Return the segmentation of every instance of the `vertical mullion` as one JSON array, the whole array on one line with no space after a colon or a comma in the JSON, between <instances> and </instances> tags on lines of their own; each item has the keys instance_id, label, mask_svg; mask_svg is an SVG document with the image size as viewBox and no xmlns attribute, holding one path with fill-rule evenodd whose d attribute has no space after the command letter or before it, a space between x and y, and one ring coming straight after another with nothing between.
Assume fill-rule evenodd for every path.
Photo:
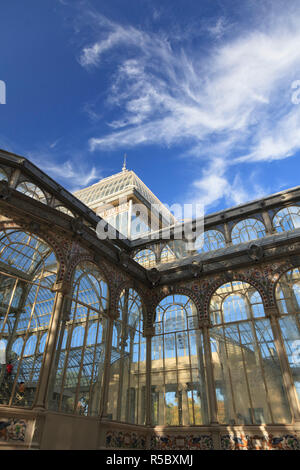
<instances>
[{"instance_id":1,"label":"vertical mullion","mask_svg":"<svg viewBox=\"0 0 300 470\"><path fill-rule=\"evenodd\" d=\"M241 337L239 325L238 323L236 324L237 328L239 337L240 347L242 355L243 365L246 383L246 387L248 392L250 407L250 409L252 424L255 424L254 412L252 399L250 389L248 378L247 370L245 360Z\"/></svg>"},{"instance_id":2,"label":"vertical mullion","mask_svg":"<svg viewBox=\"0 0 300 470\"><path fill-rule=\"evenodd\" d=\"M195 418L194 399L193 379L192 371L191 354L190 337L189 322L188 324L189 318L187 318L187 328L186 332L188 340L188 346L189 366L190 378L192 386L191 394L192 396L192 407L193 419L193 423L190 423L190 413L189 408L188 391L186 390L187 405L188 411L189 424L191 424L195 425ZM196 337L195 339L196 354L197 356ZM193 330L194 332L195 334L195 330Z\"/></svg>"},{"instance_id":3,"label":"vertical mullion","mask_svg":"<svg viewBox=\"0 0 300 470\"><path fill-rule=\"evenodd\" d=\"M163 349L163 410L164 414L163 416L163 420L164 426L166 423L166 373L165 354L165 339L164 324L163 326L163 333L162 337Z\"/></svg>"},{"instance_id":4,"label":"vertical mullion","mask_svg":"<svg viewBox=\"0 0 300 470\"><path fill-rule=\"evenodd\" d=\"M127 322L127 327L129 331L129 335L128 335L130 343L129 347L128 366L128 370L127 377L128 375L127 389L127 393L125 411L125 420L128 422L130 418L129 417L131 409L130 399L131 391L130 393L131 377L131 371L133 358L134 348L134 333L133 328L129 327L128 323L128 319Z\"/></svg>"},{"instance_id":5,"label":"vertical mullion","mask_svg":"<svg viewBox=\"0 0 300 470\"><path fill-rule=\"evenodd\" d=\"M265 372L262 359L261 351L258 340L255 327L255 323L254 320L251 320L254 337L258 348L258 355L261 369L267 398L267 402L272 422L273 423L274 423L274 419L271 405L268 387L265 376ZM267 346L269 351L270 351L269 346ZM270 328L271 330L271 326L270 324Z\"/></svg>"},{"instance_id":6,"label":"vertical mullion","mask_svg":"<svg viewBox=\"0 0 300 470\"><path fill-rule=\"evenodd\" d=\"M180 403L179 398L179 384L178 363L178 359L177 340L177 333L176 331L172 334L174 335L175 347L176 368L176 380L177 398L177 411L178 421L179 425L182 425L182 414L183 416L182 409L182 394L181 397L181 403ZM180 421L179 406L179 404L181 404L181 424Z\"/></svg>"},{"instance_id":7,"label":"vertical mullion","mask_svg":"<svg viewBox=\"0 0 300 470\"><path fill-rule=\"evenodd\" d=\"M4 331L8 317L8 316L10 312L12 302L14 298L15 293L19 279L20 278L12 278L15 279L14 285L12 291L10 298L9 305L8 305L6 313L4 318L3 323L2 329L0 333L0 337L4 332Z\"/></svg>"},{"instance_id":8,"label":"vertical mullion","mask_svg":"<svg viewBox=\"0 0 300 470\"><path fill-rule=\"evenodd\" d=\"M66 349L64 365L62 378L61 385L60 398L59 403L58 410L61 411L62 402L63 398L63 394L65 386L66 375L68 366L69 356L70 351L71 347L72 336L73 334L78 302L72 299L71 300L71 309L73 304L75 305L72 322L70 326L67 328L68 334L67 340L66 343ZM77 296L76 299L77 301Z\"/></svg>"},{"instance_id":9,"label":"vertical mullion","mask_svg":"<svg viewBox=\"0 0 300 470\"><path fill-rule=\"evenodd\" d=\"M37 298L40 288L40 283L35 287L37 287L33 304L31 310L31 312L25 335L23 342L22 350L21 351L19 363L18 365L16 374L12 389L11 396L9 402L9 406L13 405L12 404L13 398L15 393L16 385L18 378L22 362L23 362L23 357L24 351L30 328L33 316L35 309Z\"/></svg>"},{"instance_id":10,"label":"vertical mullion","mask_svg":"<svg viewBox=\"0 0 300 470\"><path fill-rule=\"evenodd\" d=\"M88 412L88 415L92 414L91 413L91 402L93 383L94 375L96 358L96 354L98 341L99 327L101 319L102 318L98 317L96 330L96 334L94 347L93 360L91 371L90 385L89 390ZM103 334L103 329L102 331L102 336Z\"/></svg>"},{"instance_id":11,"label":"vertical mullion","mask_svg":"<svg viewBox=\"0 0 300 470\"><path fill-rule=\"evenodd\" d=\"M33 379L34 370L37 358L38 351L40 338L41 334L42 333L38 331L36 334L37 339L34 353L34 357L31 371L30 376L30 380L28 381L32 381Z\"/></svg>"},{"instance_id":12,"label":"vertical mullion","mask_svg":"<svg viewBox=\"0 0 300 470\"><path fill-rule=\"evenodd\" d=\"M142 391L140 391L140 367L141 347L141 334L139 330L136 330L136 332L138 332L138 348L137 373L137 378L136 397L136 412L135 423L138 424L139 422L139 403L140 393L142 393ZM140 325L140 322L138 322L138 325Z\"/></svg>"},{"instance_id":13,"label":"vertical mullion","mask_svg":"<svg viewBox=\"0 0 300 470\"><path fill-rule=\"evenodd\" d=\"M75 394L74 407L74 412L76 412L76 409L78 400L80 385L82 372L84 359L85 354L87 337L88 333L88 326L90 313L90 309L88 309L87 316L85 322L85 332L84 337L81 354L81 358L78 376L77 381L77 385Z\"/></svg>"},{"instance_id":14,"label":"vertical mullion","mask_svg":"<svg viewBox=\"0 0 300 470\"><path fill-rule=\"evenodd\" d=\"M234 389L232 382L231 369L230 369L228 352L227 343L225 335L225 328L223 324L222 327L224 343L225 352L227 360L227 371L229 379L230 388L231 392L232 406L235 418L236 419L237 419L236 406L235 400Z\"/></svg>"}]
</instances>

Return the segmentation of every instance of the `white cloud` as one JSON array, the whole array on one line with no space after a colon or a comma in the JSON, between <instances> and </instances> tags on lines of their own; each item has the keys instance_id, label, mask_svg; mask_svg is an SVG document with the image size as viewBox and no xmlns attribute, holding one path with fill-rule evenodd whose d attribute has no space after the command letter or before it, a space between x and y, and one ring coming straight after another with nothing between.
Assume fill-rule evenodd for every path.
<instances>
[{"instance_id":1,"label":"white cloud","mask_svg":"<svg viewBox=\"0 0 300 470\"><path fill-rule=\"evenodd\" d=\"M72 159L68 159L61 163L57 162L57 158L49 152L41 151L32 151L25 154L30 160L54 179L67 187L71 192L87 186L96 180L100 180L101 176L100 172L94 166L90 167L81 156L72 156Z\"/></svg>"},{"instance_id":2,"label":"white cloud","mask_svg":"<svg viewBox=\"0 0 300 470\"><path fill-rule=\"evenodd\" d=\"M201 178L194 181L188 195L188 199L195 205L200 203L207 207L214 207L223 197L228 207L238 205L262 197L268 193L269 189L267 186L262 187L257 182L257 171L252 171L247 176L247 180L241 177L240 173L236 173L232 179L226 174L227 164L222 159L218 158L211 161L209 168L205 169Z\"/></svg>"},{"instance_id":3,"label":"white cloud","mask_svg":"<svg viewBox=\"0 0 300 470\"><path fill-rule=\"evenodd\" d=\"M228 32L232 26L229 22L225 17L219 17L215 23L211 25L207 25L206 28L209 33L214 37L218 39L222 38L226 32Z\"/></svg>"},{"instance_id":4,"label":"white cloud","mask_svg":"<svg viewBox=\"0 0 300 470\"><path fill-rule=\"evenodd\" d=\"M170 38L114 23L97 14L94 18L101 26L101 37L92 44L83 48L79 62L85 67L100 66L102 58L109 51L120 49L123 53L117 55L119 62L113 83L110 89L107 104L120 110L120 117L110 122L108 134L92 137L89 142L91 150L109 150L145 144L174 145L185 141L190 147L186 154L190 157L202 157L205 161L202 174L194 183L194 188L203 193L208 205L222 197L237 203L248 198L252 193L244 190L237 172L230 184L225 174L229 167L233 171L233 164L239 165L244 162L260 161L287 158L300 149L299 125L300 121L300 107L291 103L291 83L300 76L295 76L295 72L300 71L300 11L285 9L278 16L278 21L271 18L250 31L246 28L232 39L214 43L205 56L185 47L175 47ZM229 26L225 18L220 18L215 24L207 28L214 37L222 37ZM252 195L261 194L261 188L257 187ZM216 161L221 162L221 170L215 168Z\"/></svg>"}]
</instances>

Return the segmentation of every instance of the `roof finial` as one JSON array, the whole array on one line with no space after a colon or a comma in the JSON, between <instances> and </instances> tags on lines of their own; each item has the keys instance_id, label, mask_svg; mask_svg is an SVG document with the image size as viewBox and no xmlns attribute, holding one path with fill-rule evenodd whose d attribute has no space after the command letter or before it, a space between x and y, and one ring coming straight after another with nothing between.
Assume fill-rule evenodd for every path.
<instances>
[{"instance_id":1,"label":"roof finial","mask_svg":"<svg viewBox=\"0 0 300 470\"><path fill-rule=\"evenodd\" d=\"M126 160L127 156L125 152L124 157L124 161L122 169L122 171L126 171L127 167L126 169Z\"/></svg>"}]
</instances>

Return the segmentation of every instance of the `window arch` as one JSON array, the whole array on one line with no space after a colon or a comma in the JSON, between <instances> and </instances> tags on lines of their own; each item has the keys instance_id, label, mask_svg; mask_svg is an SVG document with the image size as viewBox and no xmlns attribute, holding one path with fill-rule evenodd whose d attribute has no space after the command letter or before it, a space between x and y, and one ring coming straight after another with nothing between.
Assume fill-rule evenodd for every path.
<instances>
[{"instance_id":1,"label":"window arch","mask_svg":"<svg viewBox=\"0 0 300 470\"><path fill-rule=\"evenodd\" d=\"M233 228L231 234L233 244L243 243L252 240L264 237L266 233L264 224L258 220L253 218L249 218L241 221L236 224Z\"/></svg>"},{"instance_id":2,"label":"window arch","mask_svg":"<svg viewBox=\"0 0 300 470\"><path fill-rule=\"evenodd\" d=\"M16 339L12 346L11 350L18 356L20 357L23 346L24 341L22 337L21 339L20 337Z\"/></svg>"},{"instance_id":3,"label":"window arch","mask_svg":"<svg viewBox=\"0 0 300 470\"><path fill-rule=\"evenodd\" d=\"M283 315L298 313L300 313L300 268L295 268L284 273L280 278L276 285L275 295L278 308L279 312Z\"/></svg>"},{"instance_id":4,"label":"window arch","mask_svg":"<svg viewBox=\"0 0 300 470\"><path fill-rule=\"evenodd\" d=\"M240 281L236 281L223 285L222 289L218 289L218 295L216 294L212 297L210 305L210 312L211 320L214 325L252 319L252 318L265 316L261 297L258 291L254 287L247 283Z\"/></svg>"},{"instance_id":5,"label":"window arch","mask_svg":"<svg viewBox=\"0 0 300 470\"><path fill-rule=\"evenodd\" d=\"M138 251L134 257L134 260L143 266L143 267L148 268L154 267L156 264L156 260L155 253L150 249L145 249Z\"/></svg>"},{"instance_id":6,"label":"window arch","mask_svg":"<svg viewBox=\"0 0 300 470\"><path fill-rule=\"evenodd\" d=\"M7 341L7 360L12 361L13 371L13 378L11 382L8 376L1 376L0 381L0 403L10 406L32 406L38 386L44 351L40 352L36 347L37 336L43 335L47 336L54 304L55 294L52 289L53 285L56 280L58 266L56 257L52 249L45 241L29 232L13 229L7 229L0 232L0 308L6 313L1 317L0 332L0 339ZM18 392L18 385L20 381L24 383L27 391L25 400Z\"/></svg>"},{"instance_id":7,"label":"window arch","mask_svg":"<svg viewBox=\"0 0 300 470\"><path fill-rule=\"evenodd\" d=\"M24 351L24 356L30 356L34 354L36 346L37 340L37 339L36 335L31 335L26 342L25 348Z\"/></svg>"},{"instance_id":8,"label":"window arch","mask_svg":"<svg viewBox=\"0 0 300 470\"><path fill-rule=\"evenodd\" d=\"M119 326L120 325L119 323L115 323L113 326L112 344L113 350L118 350L119 346L120 346L120 338L121 330Z\"/></svg>"},{"instance_id":9,"label":"window arch","mask_svg":"<svg viewBox=\"0 0 300 470\"><path fill-rule=\"evenodd\" d=\"M83 305L88 305L99 311L105 312L107 310L108 300L108 286L102 274L93 263L88 262L80 264L75 271L74 280L73 296ZM81 314L77 311L77 317Z\"/></svg>"},{"instance_id":10,"label":"window arch","mask_svg":"<svg viewBox=\"0 0 300 470\"><path fill-rule=\"evenodd\" d=\"M112 342L111 361L108 401L108 413L111 419L124 422L138 424L145 424L145 406L146 366L146 348L145 339L142 334L143 330L143 308L142 301L139 294L132 288L126 286L121 293L118 306L119 312L119 319L114 322Z\"/></svg>"},{"instance_id":11,"label":"window arch","mask_svg":"<svg viewBox=\"0 0 300 470\"><path fill-rule=\"evenodd\" d=\"M55 209L63 213L72 217L74 217L74 216L73 212L66 208L66 207L62 205L58 205L54 207L56 208Z\"/></svg>"},{"instance_id":12,"label":"window arch","mask_svg":"<svg viewBox=\"0 0 300 470\"><path fill-rule=\"evenodd\" d=\"M300 206L289 206L278 211L273 218L273 225L277 232L281 232L286 231L290 231L300 227Z\"/></svg>"},{"instance_id":13,"label":"window arch","mask_svg":"<svg viewBox=\"0 0 300 470\"><path fill-rule=\"evenodd\" d=\"M101 343L102 339L103 328L101 324L100 323L99 327L95 321L90 327L88 331L87 340L87 344L88 346Z\"/></svg>"},{"instance_id":14,"label":"window arch","mask_svg":"<svg viewBox=\"0 0 300 470\"><path fill-rule=\"evenodd\" d=\"M71 344L71 348L77 348L83 346L84 336L85 331L83 327L79 326L77 326L73 331L72 335Z\"/></svg>"},{"instance_id":15,"label":"window arch","mask_svg":"<svg viewBox=\"0 0 300 470\"><path fill-rule=\"evenodd\" d=\"M0 168L0 181L8 181L8 176L5 170L1 167Z\"/></svg>"},{"instance_id":16,"label":"window arch","mask_svg":"<svg viewBox=\"0 0 300 470\"><path fill-rule=\"evenodd\" d=\"M44 333L40 339L39 346L39 352L42 353L44 352L47 338L47 333Z\"/></svg>"},{"instance_id":17,"label":"window arch","mask_svg":"<svg viewBox=\"0 0 300 470\"><path fill-rule=\"evenodd\" d=\"M129 288L122 291L119 301L119 307L120 319L127 324L132 327L136 327L137 323L142 322L142 304L141 299L139 295L133 288ZM141 327L141 325L138 326Z\"/></svg>"},{"instance_id":18,"label":"window arch","mask_svg":"<svg viewBox=\"0 0 300 470\"><path fill-rule=\"evenodd\" d=\"M204 231L199 237L198 236L195 242L195 248L199 253L204 252L206 252L216 250L221 248L225 248L226 245L224 236L221 231L215 230L206 230L208 231Z\"/></svg>"},{"instance_id":19,"label":"window arch","mask_svg":"<svg viewBox=\"0 0 300 470\"><path fill-rule=\"evenodd\" d=\"M57 272L56 267L57 261L54 253L51 247L36 235L18 230L12 229L8 229L0 233L0 260L7 265L19 270L21 274L23 271L27 274L37 276L43 276L42 269L47 269L52 267L52 272Z\"/></svg>"},{"instance_id":20,"label":"window arch","mask_svg":"<svg viewBox=\"0 0 300 470\"><path fill-rule=\"evenodd\" d=\"M56 359L57 367L55 381L49 394L50 398L49 408L59 411L94 416L100 414L99 406L103 389L103 374L106 345L107 323L107 311L109 303L109 296L108 287L103 275L96 265L90 262L80 262L75 269L72 281L73 285L71 296L67 296L66 308L69 313L69 319L62 325L57 345Z\"/></svg>"},{"instance_id":21,"label":"window arch","mask_svg":"<svg viewBox=\"0 0 300 470\"><path fill-rule=\"evenodd\" d=\"M47 199L45 194L38 186L33 183L29 181L26 181L19 183L16 188L16 190L24 194L24 195L28 196L45 204L47 204Z\"/></svg>"},{"instance_id":22,"label":"window arch","mask_svg":"<svg viewBox=\"0 0 300 470\"><path fill-rule=\"evenodd\" d=\"M171 262L176 260L176 257L174 253L171 248L167 245L161 250L160 258L160 262L162 263L166 263Z\"/></svg>"},{"instance_id":23,"label":"window arch","mask_svg":"<svg viewBox=\"0 0 300 470\"><path fill-rule=\"evenodd\" d=\"M216 290L211 299L210 306L210 316L213 326L210 330L210 340L212 356L215 387L218 409L218 419L221 424L251 424L288 423L291 419L287 398L284 390L282 374L269 319L265 318L262 300L258 291L247 282L235 281L223 285Z\"/></svg>"},{"instance_id":24,"label":"window arch","mask_svg":"<svg viewBox=\"0 0 300 470\"><path fill-rule=\"evenodd\" d=\"M196 425L208 423L208 407L207 402L203 342L202 332L198 328L198 320L196 307L194 303L187 295L175 294L163 298L156 310L155 335L152 339L152 355L151 359L152 369L152 421L154 425Z\"/></svg>"}]
</instances>

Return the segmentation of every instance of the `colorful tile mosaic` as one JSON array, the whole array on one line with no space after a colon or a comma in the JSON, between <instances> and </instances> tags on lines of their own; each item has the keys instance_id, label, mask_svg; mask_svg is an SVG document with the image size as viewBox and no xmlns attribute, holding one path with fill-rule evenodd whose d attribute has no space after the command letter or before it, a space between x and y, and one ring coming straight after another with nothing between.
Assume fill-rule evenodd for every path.
<instances>
[{"instance_id":1,"label":"colorful tile mosaic","mask_svg":"<svg viewBox=\"0 0 300 470\"><path fill-rule=\"evenodd\" d=\"M183 435L161 435L153 434L151 437L151 449L162 450L178 450L182 449L197 450L213 450L213 443L211 435L198 434L196 435L189 434Z\"/></svg>"},{"instance_id":2,"label":"colorful tile mosaic","mask_svg":"<svg viewBox=\"0 0 300 470\"><path fill-rule=\"evenodd\" d=\"M300 450L300 442L296 435L289 435L275 436L271 434L261 435L247 435L240 433L242 434L225 434L221 435L221 446L222 450Z\"/></svg>"},{"instance_id":3,"label":"colorful tile mosaic","mask_svg":"<svg viewBox=\"0 0 300 470\"><path fill-rule=\"evenodd\" d=\"M146 436L138 434L134 432L108 431L106 434L106 446L107 448L142 449L146 449Z\"/></svg>"},{"instance_id":4,"label":"colorful tile mosaic","mask_svg":"<svg viewBox=\"0 0 300 470\"><path fill-rule=\"evenodd\" d=\"M25 420L9 419L0 418L0 441L7 441L11 440L16 441L24 441L25 439L25 435L27 424Z\"/></svg>"}]
</instances>

